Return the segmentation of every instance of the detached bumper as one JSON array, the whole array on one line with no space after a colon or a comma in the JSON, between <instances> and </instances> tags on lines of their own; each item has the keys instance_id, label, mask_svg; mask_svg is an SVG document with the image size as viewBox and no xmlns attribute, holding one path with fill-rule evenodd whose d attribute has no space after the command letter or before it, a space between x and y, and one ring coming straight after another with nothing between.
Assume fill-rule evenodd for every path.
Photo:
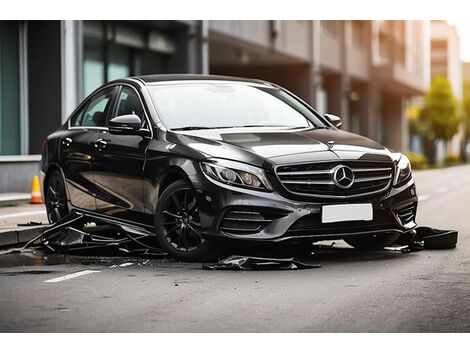
<instances>
[{"instance_id":1,"label":"detached bumper","mask_svg":"<svg viewBox=\"0 0 470 352\"><path fill-rule=\"evenodd\" d=\"M247 241L275 242L290 241L336 239L340 239L358 235L374 235L384 233L393 233L402 234L410 231L416 227L415 221L418 201L415 186L413 179L399 188L391 188L386 195L376 199L363 199L351 201L342 201L322 203L299 201L288 199L276 192L264 192L241 189L224 185L218 185L209 181L201 174L193 182L196 187L200 208L201 223L204 237L232 239ZM349 221L323 224L321 220L322 206L328 204L346 204L360 203L371 203L373 208L373 221Z\"/></svg>"}]
</instances>

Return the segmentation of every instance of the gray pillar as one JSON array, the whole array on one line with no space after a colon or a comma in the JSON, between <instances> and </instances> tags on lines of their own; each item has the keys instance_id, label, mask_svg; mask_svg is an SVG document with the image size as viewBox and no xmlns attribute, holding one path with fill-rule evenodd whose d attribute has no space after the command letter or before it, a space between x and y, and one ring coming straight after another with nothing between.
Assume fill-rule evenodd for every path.
<instances>
[{"instance_id":1,"label":"gray pillar","mask_svg":"<svg viewBox=\"0 0 470 352\"><path fill-rule=\"evenodd\" d=\"M310 93L309 103L315 108L319 102L319 91L322 85L322 78L320 64L320 48L321 50L320 41L320 21L311 21L310 41L311 47L310 70L310 83L309 87Z\"/></svg>"},{"instance_id":2,"label":"gray pillar","mask_svg":"<svg viewBox=\"0 0 470 352\"><path fill-rule=\"evenodd\" d=\"M208 74L209 69L208 58L208 21L204 20L200 21L193 21L189 28L189 39L187 43L187 73L197 73Z\"/></svg>"},{"instance_id":3,"label":"gray pillar","mask_svg":"<svg viewBox=\"0 0 470 352\"><path fill-rule=\"evenodd\" d=\"M396 150L403 151L408 150L408 128L406 116L406 109L404 99L403 97L390 95L384 100L383 109L383 115L384 143L386 146Z\"/></svg>"},{"instance_id":4,"label":"gray pillar","mask_svg":"<svg viewBox=\"0 0 470 352\"><path fill-rule=\"evenodd\" d=\"M209 74L209 21L207 20L202 20L201 23L201 65L202 63L201 73L205 74Z\"/></svg>"},{"instance_id":5,"label":"gray pillar","mask_svg":"<svg viewBox=\"0 0 470 352\"><path fill-rule=\"evenodd\" d=\"M372 139L377 140L378 136L378 125L377 121L378 117L377 110L377 88L373 81L363 85L359 92L360 94L360 99L359 103L361 123L361 134L362 134Z\"/></svg>"},{"instance_id":6,"label":"gray pillar","mask_svg":"<svg viewBox=\"0 0 470 352\"><path fill-rule=\"evenodd\" d=\"M349 100L350 82L346 75L332 75L327 77L325 83L325 87L327 91L328 101L328 113L336 115L342 118L342 129L347 130L350 128L349 110Z\"/></svg>"},{"instance_id":7,"label":"gray pillar","mask_svg":"<svg viewBox=\"0 0 470 352\"><path fill-rule=\"evenodd\" d=\"M62 97L62 121L66 120L70 114L76 107L82 98L83 93L83 76L82 72L83 58L83 46L82 25L82 21L65 20L61 22L61 47Z\"/></svg>"},{"instance_id":8,"label":"gray pillar","mask_svg":"<svg viewBox=\"0 0 470 352\"><path fill-rule=\"evenodd\" d=\"M29 91L28 80L28 47L27 43L28 39L28 21L20 21L19 26L19 56L20 96L20 121L21 145L20 144L21 154L29 154L29 99L28 95Z\"/></svg>"}]
</instances>

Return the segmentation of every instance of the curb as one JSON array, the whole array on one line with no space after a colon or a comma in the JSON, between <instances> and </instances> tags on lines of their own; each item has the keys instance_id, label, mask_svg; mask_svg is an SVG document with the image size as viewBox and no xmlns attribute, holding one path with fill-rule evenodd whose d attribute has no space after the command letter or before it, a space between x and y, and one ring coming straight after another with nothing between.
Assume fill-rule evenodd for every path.
<instances>
[{"instance_id":1,"label":"curb","mask_svg":"<svg viewBox=\"0 0 470 352\"><path fill-rule=\"evenodd\" d=\"M49 225L38 225L40 226L23 227L16 227L11 229L5 230L0 230L0 246L8 246L26 243L36 237L49 227Z\"/></svg>"}]
</instances>

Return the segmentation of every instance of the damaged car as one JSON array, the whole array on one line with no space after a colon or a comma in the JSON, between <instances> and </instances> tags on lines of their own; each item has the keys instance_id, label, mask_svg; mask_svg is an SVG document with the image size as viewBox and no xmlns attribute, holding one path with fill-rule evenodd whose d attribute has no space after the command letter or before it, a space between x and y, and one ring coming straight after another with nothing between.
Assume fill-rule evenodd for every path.
<instances>
[{"instance_id":1,"label":"damaged car","mask_svg":"<svg viewBox=\"0 0 470 352\"><path fill-rule=\"evenodd\" d=\"M62 219L74 209L142 227L152 232L162 248L177 259L190 261L216 259L226 247L239 243L254 247L269 244L298 244L329 239L341 239L358 249L381 249L391 244L400 236L414 231L418 200L409 161L404 154L393 152L368 138L340 130L341 118L327 114L320 114L298 97L280 86L265 81L209 75L154 75L127 78L113 81L97 89L82 102L63 125L45 139L42 148L41 166L46 207L49 221L53 223Z\"/></svg>"}]
</instances>

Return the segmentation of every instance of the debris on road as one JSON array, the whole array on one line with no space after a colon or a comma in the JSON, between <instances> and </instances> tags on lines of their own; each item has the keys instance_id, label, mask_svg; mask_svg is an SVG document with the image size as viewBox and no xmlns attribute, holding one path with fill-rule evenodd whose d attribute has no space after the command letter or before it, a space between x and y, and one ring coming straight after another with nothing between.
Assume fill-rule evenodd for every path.
<instances>
[{"instance_id":1,"label":"debris on road","mask_svg":"<svg viewBox=\"0 0 470 352\"><path fill-rule=\"evenodd\" d=\"M202 268L208 270L284 270L307 269L319 268L322 266L318 264L306 264L301 262L294 258L267 258L243 256L230 256L213 264L203 264Z\"/></svg>"},{"instance_id":2,"label":"debris on road","mask_svg":"<svg viewBox=\"0 0 470 352\"><path fill-rule=\"evenodd\" d=\"M151 230L139 225L132 225L104 216L73 210L71 213L30 241L21 249L13 249L3 252L3 254L25 251L30 244L39 242L50 251L61 253L67 253L101 255L108 255L167 256L166 252L157 246L156 236ZM319 264L306 264L295 258L266 258L258 256L233 255L211 264L203 264L202 269L211 270L286 270L320 268ZM401 236L392 247L385 247L386 250L405 253L425 249L448 249L456 247L458 235L458 231L448 230L440 230L428 227L419 227L414 231ZM336 248L334 242L328 245L320 244L314 245L311 252L313 256L318 253ZM134 263L124 263L120 267L129 266Z\"/></svg>"},{"instance_id":3,"label":"debris on road","mask_svg":"<svg viewBox=\"0 0 470 352\"><path fill-rule=\"evenodd\" d=\"M400 244L408 247L412 251L416 251L426 249L452 249L456 247L458 239L458 231L454 230L443 230L427 227L417 227L414 232L403 235L397 240L395 244Z\"/></svg>"},{"instance_id":4,"label":"debris on road","mask_svg":"<svg viewBox=\"0 0 470 352\"><path fill-rule=\"evenodd\" d=\"M454 230L440 230L428 227L417 227L416 230L416 242L422 242L424 249L451 249L456 247L458 239L458 232Z\"/></svg>"},{"instance_id":5,"label":"debris on road","mask_svg":"<svg viewBox=\"0 0 470 352\"><path fill-rule=\"evenodd\" d=\"M161 248L155 247L156 241L155 234L142 227L126 224L119 221L100 216L76 211L73 211L60 221L49 228L36 238L26 244L24 248L39 239L44 246L54 252L67 253L95 253L112 255L112 254L143 255L152 255L165 256L166 254Z\"/></svg>"}]
</instances>

